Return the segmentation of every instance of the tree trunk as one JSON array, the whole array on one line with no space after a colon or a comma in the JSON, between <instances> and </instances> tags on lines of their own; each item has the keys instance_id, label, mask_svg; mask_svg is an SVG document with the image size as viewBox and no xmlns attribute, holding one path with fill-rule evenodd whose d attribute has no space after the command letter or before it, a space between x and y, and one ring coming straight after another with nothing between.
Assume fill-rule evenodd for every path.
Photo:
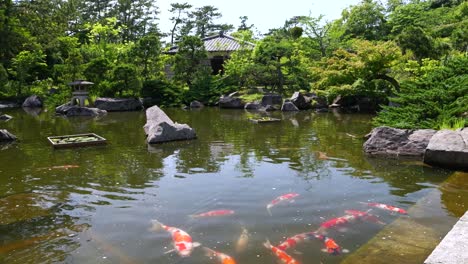
<instances>
[{"instance_id":1,"label":"tree trunk","mask_svg":"<svg viewBox=\"0 0 468 264\"><path fill-rule=\"evenodd\" d=\"M389 76L385 74L377 74L375 77L375 79L379 79L387 81L391 83L394 87L397 92L400 92L400 86L397 80L396 80L392 77Z\"/></svg>"}]
</instances>

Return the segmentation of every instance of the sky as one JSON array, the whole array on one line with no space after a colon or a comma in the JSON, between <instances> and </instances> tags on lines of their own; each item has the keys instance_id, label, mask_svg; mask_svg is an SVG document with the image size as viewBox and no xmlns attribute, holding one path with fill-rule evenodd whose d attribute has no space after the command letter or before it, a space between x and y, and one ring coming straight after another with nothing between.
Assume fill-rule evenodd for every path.
<instances>
[{"instance_id":1,"label":"sky","mask_svg":"<svg viewBox=\"0 0 468 264\"><path fill-rule=\"evenodd\" d=\"M247 25L253 24L260 33L267 33L269 29L276 28L283 26L286 20L295 16L305 16L311 14L314 18L321 14L325 15L325 20L331 20L339 18L343 9L360 2L360 0L288 0L284 1L272 0L195 0L181 0L177 1L171 0L161 0L156 2L160 12L159 17L159 26L161 31L165 32L169 32L171 27L171 21L168 19L172 16L169 11L171 3L182 3L187 2L193 6L193 8L211 5L218 8L223 17L215 22L233 24L236 29L240 24L239 16L248 16Z\"/></svg>"}]
</instances>

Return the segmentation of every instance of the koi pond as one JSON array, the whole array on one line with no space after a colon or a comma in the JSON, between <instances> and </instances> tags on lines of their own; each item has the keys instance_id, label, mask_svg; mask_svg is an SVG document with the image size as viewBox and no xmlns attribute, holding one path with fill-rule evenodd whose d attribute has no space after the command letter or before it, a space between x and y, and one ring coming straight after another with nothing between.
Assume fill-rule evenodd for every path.
<instances>
[{"instance_id":1,"label":"koi pond","mask_svg":"<svg viewBox=\"0 0 468 264\"><path fill-rule=\"evenodd\" d=\"M7 129L21 140L15 144L0 144L0 263L227 263L209 249L226 254L243 264L276 263L280 259L273 250L264 246L268 241L275 247L288 240L285 252L300 263L421 263L467 209L468 201L467 174L425 166L415 160L369 158L362 152L363 136L371 130L371 115L304 112L287 114L275 111L270 117L282 120L278 122L253 123L248 120L265 117L240 110L221 110L214 107L200 110L165 109L166 113L177 123L186 123L196 130L198 139L147 146L142 126L146 123L145 112L110 113L102 118L65 118L56 116L51 112L26 112L22 109L1 109L14 118L7 122L0 122L0 129ZM54 150L47 141L47 136L79 134L95 133L107 139L108 145ZM174 234L179 252L175 251L171 232L183 234L182 230L191 236L195 249L182 258L180 242L189 247L189 240ZM406 210L408 215L375 207L371 203L380 203Z\"/></svg>"}]
</instances>

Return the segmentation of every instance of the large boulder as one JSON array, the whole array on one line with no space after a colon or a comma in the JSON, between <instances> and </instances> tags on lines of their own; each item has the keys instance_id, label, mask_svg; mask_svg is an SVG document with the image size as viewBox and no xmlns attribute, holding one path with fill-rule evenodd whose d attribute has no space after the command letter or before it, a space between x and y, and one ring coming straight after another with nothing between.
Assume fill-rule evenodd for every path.
<instances>
[{"instance_id":1,"label":"large boulder","mask_svg":"<svg viewBox=\"0 0 468 264\"><path fill-rule=\"evenodd\" d=\"M23 102L22 107L28 107L32 108L41 107L43 106L42 100L37 95L33 95L29 97Z\"/></svg>"},{"instance_id":2,"label":"large boulder","mask_svg":"<svg viewBox=\"0 0 468 264\"><path fill-rule=\"evenodd\" d=\"M76 105L71 105L67 103L56 108L56 113L64 115L68 117L77 116L87 116L92 117L101 116L107 114L107 111L96 108L81 107Z\"/></svg>"},{"instance_id":3,"label":"large boulder","mask_svg":"<svg viewBox=\"0 0 468 264\"><path fill-rule=\"evenodd\" d=\"M424 155L424 162L428 164L444 167L455 169L459 169L468 170L468 128L464 128L456 131L448 130L442 130L437 132L430 140Z\"/></svg>"},{"instance_id":4,"label":"large boulder","mask_svg":"<svg viewBox=\"0 0 468 264\"><path fill-rule=\"evenodd\" d=\"M94 103L94 106L102 110L111 111L137 111L143 109L143 105L141 101L137 98L97 98Z\"/></svg>"},{"instance_id":5,"label":"large boulder","mask_svg":"<svg viewBox=\"0 0 468 264\"><path fill-rule=\"evenodd\" d=\"M192 128L185 124L181 124L175 123L167 116L165 112L161 110L158 106L154 106L146 110L146 114L147 122L144 126L144 130L147 136L147 142L151 144L156 143L160 143L170 141L183 140L196 139L196 133Z\"/></svg>"},{"instance_id":6,"label":"large boulder","mask_svg":"<svg viewBox=\"0 0 468 264\"><path fill-rule=\"evenodd\" d=\"M204 107L203 103L202 103L198 101L192 101L190 104L190 108L200 108Z\"/></svg>"},{"instance_id":7,"label":"large boulder","mask_svg":"<svg viewBox=\"0 0 468 264\"><path fill-rule=\"evenodd\" d=\"M290 111L299 111L298 107L292 102L288 101L289 102L284 102L284 104L282 106L281 111L285 112Z\"/></svg>"},{"instance_id":8,"label":"large boulder","mask_svg":"<svg viewBox=\"0 0 468 264\"><path fill-rule=\"evenodd\" d=\"M412 130L408 129L400 129L388 127L378 127L373 129L364 145L364 150L367 154L372 155L401 156L423 156L430 139L437 131L429 129Z\"/></svg>"},{"instance_id":9,"label":"large boulder","mask_svg":"<svg viewBox=\"0 0 468 264\"><path fill-rule=\"evenodd\" d=\"M0 142L10 141L14 141L18 138L17 137L9 132L5 129L0 129Z\"/></svg>"},{"instance_id":10,"label":"large boulder","mask_svg":"<svg viewBox=\"0 0 468 264\"><path fill-rule=\"evenodd\" d=\"M305 96L301 93L299 92L295 92L290 99L291 102L300 110L306 110L311 108L311 100L310 98Z\"/></svg>"},{"instance_id":11,"label":"large boulder","mask_svg":"<svg viewBox=\"0 0 468 264\"><path fill-rule=\"evenodd\" d=\"M219 101L218 103L220 108L238 109L242 109L244 108L244 104L240 97L225 96L221 96Z\"/></svg>"},{"instance_id":12,"label":"large boulder","mask_svg":"<svg viewBox=\"0 0 468 264\"><path fill-rule=\"evenodd\" d=\"M283 102L283 99L281 95L275 94L267 94L263 96L261 103L262 106L273 105L277 105L281 106Z\"/></svg>"},{"instance_id":13,"label":"large boulder","mask_svg":"<svg viewBox=\"0 0 468 264\"><path fill-rule=\"evenodd\" d=\"M260 103L256 102L249 102L251 103L247 103L244 108L246 110L259 110L261 107Z\"/></svg>"}]
</instances>

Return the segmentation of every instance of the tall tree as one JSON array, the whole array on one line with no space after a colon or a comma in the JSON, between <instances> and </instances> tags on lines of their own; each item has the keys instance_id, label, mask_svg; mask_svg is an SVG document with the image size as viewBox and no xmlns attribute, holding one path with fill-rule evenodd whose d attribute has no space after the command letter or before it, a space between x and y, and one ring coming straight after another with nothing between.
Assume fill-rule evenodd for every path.
<instances>
[{"instance_id":1,"label":"tall tree","mask_svg":"<svg viewBox=\"0 0 468 264\"><path fill-rule=\"evenodd\" d=\"M141 73L144 79L146 80L150 79L151 76L155 76L158 70L158 64L160 61L161 44L158 33L152 32L143 37L139 39L131 52L134 56L136 64L142 67Z\"/></svg>"},{"instance_id":2,"label":"tall tree","mask_svg":"<svg viewBox=\"0 0 468 264\"><path fill-rule=\"evenodd\" d=\"M249 27L247 24L248 17L246 16L240 16L239 19L241 20L240 25L237 30L239 31L246 30L251 30L254 26L254 24L251 24Z\"/></svg>"},{"instance_id":3,"label":"tall tree","mask_svg":"<svg viewBox=\"0 0 468 264\"><path fill-rule=\"evenodd\" d=\"M112 4L113 0L94 0L90 1L84 0L79 4L79 9L82 15L83 21L81 22L86 22L91 23L102 22L106 18L110 17L110 14L113 6Z\"/></svg>"},{"instance_id":4,"label":"tall tree","mask_svg":"<svg viewBox=\"0 0 468 264\"><path fill-rule=\"evenodd\" d=\"M171 35L171 45L174 45L175 38L180 26L188 22L189 18L189 9L193 6L187 3L171 3L171 8L169 11L174 15L170 18L171 22L172 20L173 26L170 33ZM179 33L178 37L181 37L181 34Z\"/></svg>"},{"instance_id":5,"label":"tall tree","mask_svg":"<svg viewBox=\"0 0 468 264\"><path fill-rule=\"evenodd\" d=\"M218 12L218 8L211 6L205 6L198 8L192 12L194 20L194 24L196 32L196 35L200 37L200 38L204 38L209 35L219 30L228 31L233 29L233 26L228 24L216 24L214 20L221 18L222 14Z\"/></svg>"},{"instance_id":6,"label":"tall tree","mask_svg":"<svg viewBox=\"0 0 468 264\"><path fill-rule=\"evenodd\" d=\"M23 26L22 28L20 21L18 17L19 15L15 8L14 3L10 0L1 0L0 5L0 62L5 68L9 68L11 65L11 59L23 49L27 45L29 33Z\"/></svg>"},{"instance_id":7,"label":"tall tree","mask_svg":"<svg viewBox=\"0 0 468 264\"><path fill-rule=\"evenodd\" d=\"M342 14L343 19L346 30L345 34L355 38L359 38L369 40L382 40L387 36L388 32L384 11L384 7L378 3L371 0L364 0L356 6L351 6L348 10L344 10Z\"/></svg>"},{"instance_id":8,"label":"tall tree","mask_svg":"<svg viewBox=\"0 0 468 264\"><path fill-rule=\"evenodd\" d=\"M154 20L157 13L157 8L153 5L153 1L149 0L118 0L115 9L115 14L117 18L118 24L122 28L121 35L122 40L125 44L130 41L134 41L140 37L144 36L151 24Z\"/></svg>"},{"instance_id":9,"label":"tall tree","mask_svg":"<svg viewBox=\"0 0 468 264\"><path fill-rule=\"evenodd\" d=\"M207 54L202 40L198 37L194 36L184 36L182 40L178 46L179 49L177 53L174 58L174 68L175 78L185 83L189 86L193 83L192 82L199 71L203 69L202 61L207 58Z\"/></svg>"},{"instance_id":10,"label":"tall tree","mask_svg":"<svg viewBox=\"0 0 468 264\"><path fill-rule=\"evenodd\" d=\"M331 27L331 23L323 22L322 20L324 16L320 15L320 16L315 18L310 16L305 16L300 18L300 22L303 25L305 34L314 41L316 45L318 50L320 50L322 57L326 57L328 49L331 44L331 37L329 31Z\"/></svg>"}]
</instances>

